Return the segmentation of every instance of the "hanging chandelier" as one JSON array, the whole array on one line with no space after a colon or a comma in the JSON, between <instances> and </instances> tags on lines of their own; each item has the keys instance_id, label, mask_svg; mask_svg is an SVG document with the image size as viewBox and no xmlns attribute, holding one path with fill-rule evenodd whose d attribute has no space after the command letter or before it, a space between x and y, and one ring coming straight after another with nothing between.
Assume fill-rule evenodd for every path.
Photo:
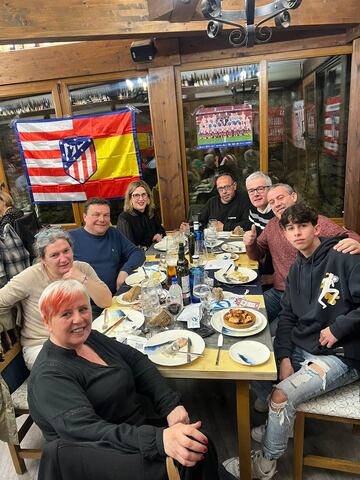
<instances>
[{"instance_id":1,"label":"hanging chandelier","mask_svg":"<svg viewBox=\"0 0 360 480\"><path fill-rule=\"evenodd\" d=\"M251 47L255 44L268 42L271 38L272 34L272 28L262 25L273 18L274 19L276 28L289 28L291 18L288 10L297 8L301 5L301 0L273 0L271 3L255 8L255 0L244 0L244 10L228 10L224 11L221 6L223 0L202 0L201 6L203 15L206 19L210 20L207 27L207 33L210 38L215 38L221 34L223 29L223 24L237 27L229 33L229 43L234 47ZM237 23L240 20L246 20L244 25Z\"/></svg>"}]
</instances>

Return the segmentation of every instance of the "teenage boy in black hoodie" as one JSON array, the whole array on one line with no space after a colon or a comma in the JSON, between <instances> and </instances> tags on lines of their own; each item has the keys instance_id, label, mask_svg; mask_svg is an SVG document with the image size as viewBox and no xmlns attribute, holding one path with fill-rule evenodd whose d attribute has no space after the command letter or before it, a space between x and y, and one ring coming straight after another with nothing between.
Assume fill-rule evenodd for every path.
<instances>
[{"instance_id":1,"label":"teenage boy in black hoodie","mask_svg":"<svg viewBox=\"0 0 360 480\"><path fill-rule=\"evenodd\" d=\"M253 467L253 478L269 480L274 476L276 471L276 462L286 450L288 439L292 431L297 406L301 403L336 388L353 382L360 378L360 255L345 255L332 248L341 238L321 238L317 212L313 209L302 204L296 204L284 211L280 221L287 239L298 251L298 255L288 274L275 342L275 351L279 366L279 375L280 381L272 393L267 426L256 428L264 431L261 450L255 452L252 459ZM236 474L237 458L232 463L228 460L225 466L231 473Z\"/></svg>"}]
</instances>

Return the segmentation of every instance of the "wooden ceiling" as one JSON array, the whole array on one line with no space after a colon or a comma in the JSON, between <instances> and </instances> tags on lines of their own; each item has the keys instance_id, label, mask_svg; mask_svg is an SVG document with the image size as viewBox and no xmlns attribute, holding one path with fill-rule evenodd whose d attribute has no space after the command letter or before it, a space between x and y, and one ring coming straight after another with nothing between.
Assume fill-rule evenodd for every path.
<instances>
[{"instance_id":1,"label":"wooden ceiling","mask_svg":"<svg viewBox=\"0 0 360 480\"><path fill-rule=\"evenodd\" d=\"M5 44L13 43L71 41L135 38L160 38L205 35L207 23L201 15L200 0L55 0L0 0L0 43ZM340 26L349 30L360 24L360 15L359 0L344 0L340 2L333 0L302 0L302 4L298 9L291 11L291 25L296 28L310 28L314 32L321 26ZM242 9L245 3L236 0L223 0L223 9ZM256 6L268 3L271 0L258 0Z\"/></svg>"}]
</instances>

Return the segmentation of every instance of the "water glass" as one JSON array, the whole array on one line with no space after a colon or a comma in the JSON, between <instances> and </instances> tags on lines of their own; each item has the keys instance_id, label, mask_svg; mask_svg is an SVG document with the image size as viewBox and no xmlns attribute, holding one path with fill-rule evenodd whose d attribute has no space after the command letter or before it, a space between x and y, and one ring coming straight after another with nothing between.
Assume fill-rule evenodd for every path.
<instances>
[{"instance_id":1,"label":"water glass","mask_svg":"<svg viewBox=\"0 0 360 480\"><path fill-rule=\"evenodd\" d=\"M156 282L152 279L145 279L141 284L141 298L142 312L145 318L145 329L149 328L148 322L153 318L160 313L161 308L160 305L159 292L160 288L159 286L159 282Z\"/></svg>"}]
</instances>

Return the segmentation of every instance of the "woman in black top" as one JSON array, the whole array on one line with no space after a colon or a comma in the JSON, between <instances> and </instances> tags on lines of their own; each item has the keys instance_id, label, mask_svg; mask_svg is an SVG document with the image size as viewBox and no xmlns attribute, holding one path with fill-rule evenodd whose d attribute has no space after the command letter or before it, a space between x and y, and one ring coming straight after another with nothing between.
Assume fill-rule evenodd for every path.
<instances>
[{"instance_id":1,"label":"woman in black top","mask_svg":"<svg viewBox=\"0 0 360 480\"><path fill-rule=\"evenodd\" d=\"M14 228L15 220L21 218L24 214L22 210L14 206L14 203L12 197L4 191L0 191L0 234L2 234L6 224L10 224Z\"/></svg>"},{"instance_id":2,"label":"woman in black top","mask_svg":"<svg viewBox=\"0 0 360 480\"><path fill-rule=\"evenodd\" d=\"M46 440L52 443L44 449L39 476L39 480L68 480L77 478L111 480L115 478L138 480L152 479L167 480L166 467L167 457L176 461L182 480L218 480L216 454L208 439L200 430L201 422L190 423L188 412L180 403L180 395L169 388L157 369L145 355L132 348L91 329L92 321L90 302L84 285L75 280L61 280L52 283L43 292L39 301L39 308L49 336L36 360L29 379L28 402L32 417L42 431ZM138 394L148 397L160 418L157 426L148 420Z\"/></svg>"},{"instance_id":3,"label":"woman in black top","mask_svg":"<svg viewBox=\"0 0 360 480\"><path fill-rule=\"evenodd\" d=\"M118 216L117 228L131 241L138 246L148 247L154 242L159 242L165 234L165 231L155 214L154 204L150 188L145 181L140 180L129 183L125 196L124 211Z\"/></svg>"}]
</instances>

